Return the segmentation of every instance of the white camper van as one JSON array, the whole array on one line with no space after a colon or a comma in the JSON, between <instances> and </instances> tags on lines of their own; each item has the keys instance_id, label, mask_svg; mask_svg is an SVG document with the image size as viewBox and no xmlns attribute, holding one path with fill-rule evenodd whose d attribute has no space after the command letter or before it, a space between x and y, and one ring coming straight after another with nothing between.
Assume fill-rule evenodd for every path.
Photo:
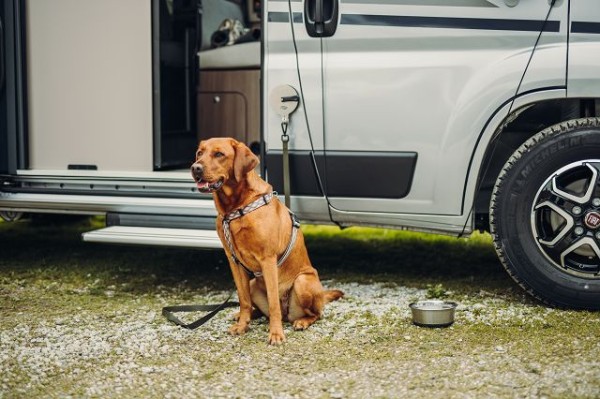
<instances>
[{"instance_id":1,"label":"white camper van","mask_svg":"<svg viewBox=\"0 0 600 399\"><path fill-rule=\"evenodd\" d=\"M491 230L499 257L512 277L532 295L552 305L600 309L600 90L600 5L594 0L2 0L0 12L0 210L5 217L21 212L106 214L107 228L84 234L84 240L219 248L214 228L215 210L210 196L199 194L188 171L199 139L228 135L248 144L261 157L261 174L283 194L283 134L289 142L291 208L306 222L383 226L461 235L478 228Z\"/></svg>"}]
</instances>

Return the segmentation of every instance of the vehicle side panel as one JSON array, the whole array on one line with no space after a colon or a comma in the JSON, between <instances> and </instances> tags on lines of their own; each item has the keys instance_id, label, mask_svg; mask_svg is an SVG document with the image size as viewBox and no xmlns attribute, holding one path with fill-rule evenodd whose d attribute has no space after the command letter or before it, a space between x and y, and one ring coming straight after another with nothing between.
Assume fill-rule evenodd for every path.
<instances>
[{"instance_id":1,"label":"vehicle side panel","mask_svg":"<svg viewBox=\"0 0 600 399\"><path fill-rule=\"evenodd\" d=\"M600 4L594 0L579 0L571 2L570 19L569 52L568 79L568 97L600 97L600 78L598 80L600 64Z\"/></svg>"}]
</instances>

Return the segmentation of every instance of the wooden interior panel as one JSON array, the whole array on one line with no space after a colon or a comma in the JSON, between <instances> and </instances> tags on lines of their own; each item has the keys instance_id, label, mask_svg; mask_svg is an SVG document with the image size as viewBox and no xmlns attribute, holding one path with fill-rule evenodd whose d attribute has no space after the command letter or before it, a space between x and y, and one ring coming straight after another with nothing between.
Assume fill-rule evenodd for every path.
<instances>
[{"instance_id":1,"label":"wooden interior panel","mask_svg":"<svg viewBox=\"0 0 600 399\"><path fill-rule=\"evenodd\" d=\"M216 136L226 136L233 137L248 144L260 141L260 70L255 69L251 70L201 70L198 91L198 138L203 139Z\"/></svg>"},{"instance_id":2,"label":"wooden interior panel","mask_svg":"<svg viewBox=\"0 0 600 399\"><path fill-rule=\"evenodd\" d=\"M213 137L226 136L233 137L240 141L247 142L247 119L245 116L247 113L247 103L246 99L241 93L235 92L200 92L198 95L198 129L200 133L199 139L203 139Z\"/></svg>"}]
</instances>

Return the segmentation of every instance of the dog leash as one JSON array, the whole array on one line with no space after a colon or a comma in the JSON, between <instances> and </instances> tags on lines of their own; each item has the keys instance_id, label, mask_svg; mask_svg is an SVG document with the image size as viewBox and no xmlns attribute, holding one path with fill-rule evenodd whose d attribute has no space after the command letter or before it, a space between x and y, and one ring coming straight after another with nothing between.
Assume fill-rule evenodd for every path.
<instances>
[{"instance_id":1,"label":"dog leash","mask_svg":"<svg viewBox=\"0 0 600 399\"><path fill-rule=\"evenodd\" d=\"M234 301L230 301L233 294L233 291L224 302L220 304L208 305L187 305L167 306L162 308L162 315L166 317L170 321L177 325L190 330L196 329L207 322L217 314L217 313L226 308L239 306L239 302ZM174 313L185 312L200 312L198 311L211 312L195 321L187 324L180 320Z\"/></svg>"}]
</instances>

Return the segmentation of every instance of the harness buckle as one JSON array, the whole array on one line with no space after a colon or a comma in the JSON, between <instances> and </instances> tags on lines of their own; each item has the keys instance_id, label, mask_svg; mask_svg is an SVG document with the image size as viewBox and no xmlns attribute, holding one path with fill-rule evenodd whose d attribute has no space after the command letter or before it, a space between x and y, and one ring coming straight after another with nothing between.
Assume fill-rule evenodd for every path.
<instances>
[{"instance_id":1,"label":"harness buckle","mask_svg":"<svg viewBox=\"0 0 600 399\"><path fill-rule=\"evenodd\" d=\"M291 219L292 219L292 223L293 227L298 228L301 226L300 222L295 214L290 211Z\"/></svg>"}]
</instances>

